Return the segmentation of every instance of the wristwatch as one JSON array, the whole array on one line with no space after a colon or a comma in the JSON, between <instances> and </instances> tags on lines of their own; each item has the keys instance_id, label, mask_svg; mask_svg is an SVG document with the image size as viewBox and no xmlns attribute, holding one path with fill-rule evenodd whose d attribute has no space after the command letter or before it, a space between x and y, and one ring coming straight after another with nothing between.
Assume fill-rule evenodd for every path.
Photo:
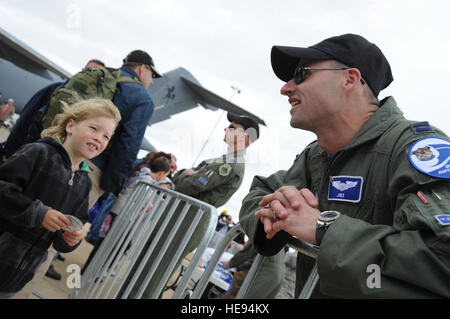
<instances>
[{"instance_id":1,"label":"wristwatch","mask_svg":"<svg viewBox=\"0 0 450 319\"><path fill-rule=\"evenodd\" d=\"M316 245L320 245L325 233L330 226L336 219L340 217L341 213L340 212L329 210L331 211L324 211L319 214L316 225Z\"/></svg>"}]
</instances>

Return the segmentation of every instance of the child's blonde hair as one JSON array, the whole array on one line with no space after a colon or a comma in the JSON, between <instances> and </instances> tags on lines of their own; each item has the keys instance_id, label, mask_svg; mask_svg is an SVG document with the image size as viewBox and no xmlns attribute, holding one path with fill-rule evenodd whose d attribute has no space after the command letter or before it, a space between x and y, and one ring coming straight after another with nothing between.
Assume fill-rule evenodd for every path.
<instances>
[{"instance_id":1,"label":"child's blonde hair","mask_svg":"<svg viewBox=\"0 0 450 319\"><path fill-rule=\"evenodd\" d=\"M114 104L110 100L98 98L93 98L91 99L82 100L75 103L70 106L66 103L62 101L64 112L56 115L52 123L52 126L46 129L41 132L41 137L51 137L56 138L64 142L67 135L66 128L67 124L71 119L76 122L80 122L93 117L104 117L111 118L115 123L115 127L120 122L121 118L120 112Z\"/></svg>"}]
</instances>

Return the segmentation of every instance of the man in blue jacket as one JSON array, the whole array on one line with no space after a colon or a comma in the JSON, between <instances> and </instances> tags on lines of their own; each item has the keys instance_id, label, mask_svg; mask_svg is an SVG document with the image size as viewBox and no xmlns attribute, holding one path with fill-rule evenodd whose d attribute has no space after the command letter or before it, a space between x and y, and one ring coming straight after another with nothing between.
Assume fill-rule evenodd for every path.
<instances>
[{"instance_id":1,"label":"man in blue jacket","mask_svg":"<svg viewBox=\"0 0 450 319\"><path fill-rule=\"evenodd\" d=\"M116 195L119 193L128 175L131 171L145 133L146 127L153 113L154 104L149 93L146 88L153 84L153 79L162 76L156 71L153 60L147 52L140 50L135 50L130 53L124 58L122 67L120 68L122 76L133 78L139 81L134 82L118 82L116 92L113 101L121 113L122 119L118 126L108 149L103 152L100 156L92 159L88 165L92 168L91 178L93 183L89 201L89 207L92 207L100 196L104 193L112 192Z\"/></svg>"}]
</instances>

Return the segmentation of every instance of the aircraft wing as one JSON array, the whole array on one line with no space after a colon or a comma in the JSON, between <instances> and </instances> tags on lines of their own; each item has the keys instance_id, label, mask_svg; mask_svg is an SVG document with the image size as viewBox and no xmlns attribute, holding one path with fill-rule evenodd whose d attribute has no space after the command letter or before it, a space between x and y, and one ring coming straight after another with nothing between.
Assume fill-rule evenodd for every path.
<instances>
[{"instance_id":1,"label":"aircraft wing","mask_svg":"<svg viewBox=\"0 0 450 319\"><path fill-rule=\"evenodd\" d=\"M22 109L29 99L38 91L44 87L56 82L62 82L71 77L71 74L64 70L19 40L0 28L0 90L3 94L3 101L13 97L17 114L21 114Z\"/></svg>"},{"instance_id":2,"label":"aircraft wing","mask_svg":"<svg viewBox=\"0 0 450 319\"><path fill-rule=\"evenodd\" d=\"M181 77L182 79L192 91L200 97L204 102L200 104L206 104L212 107L217 107L224 110L240 115L244 115L248 116L252 118L260 124L266 125L264 121L255 115L236 105L225 99L206 89L202 86L184 77Z\"/></svg>"},{"instance_id":3,"label":"aircraft wing","mask_svg":"<svg viewBox=\"0 0 450 319\"><path fill-rule=\"evenodd\" d=\"M71 77L70 73L64 70L13 36L0 27L0 56L1 58L11 62L18 67L22 69L43 77L54 82L54 79L49 72L50 71L57 75L62 79L67 79Z\"/></svg>"},{"instance_id":4,"label":"aircraft wing","mask_svg":"<svg viewBox=\"0 0 450 319\"><path fill-rule=\"evenodd\" d=\"M155 104L154 112L150 121L149 125L169 119L172 115L183 112L196 107L200 105L207 109L214 111L221 109L240 115L246 115L254 119L262 125L266 125L264 121L257 116L247 111L243 108L221 97L202 86L190 72L183 68L179 67L166 73L160 78L154 79L153 85L147 88Z\"/></svg>"}]
</instances>

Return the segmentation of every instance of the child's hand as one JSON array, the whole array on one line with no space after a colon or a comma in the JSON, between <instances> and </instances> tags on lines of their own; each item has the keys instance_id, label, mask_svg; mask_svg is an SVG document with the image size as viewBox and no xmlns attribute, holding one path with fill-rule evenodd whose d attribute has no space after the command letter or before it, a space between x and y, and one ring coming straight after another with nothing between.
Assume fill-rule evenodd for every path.
<instances>
[{"instance_id":1,"label":"child's hand","mask_svg":"<svg viewBox=\"0 0 450 319\"><path fill-rule=\"evenodd\" d=\"M64 227L71 225L71 222L65 215L58 211L53 209L49 209L46 213L43 220L42 225L44 228L52 232L54 232Z\"/></svg>"},{"instance_id":2,"label":"child's hand","mask_svg":"<svg viewBox=\"0 0 450 319\"><path fill-rule=\"evenodd\" d=\"M75 246L82 238L82 231L80 230L76 231L72 231L74 232L67 231L64 231L62 235L63 240L70 246Z\"/></svg>"}]
</instances>

